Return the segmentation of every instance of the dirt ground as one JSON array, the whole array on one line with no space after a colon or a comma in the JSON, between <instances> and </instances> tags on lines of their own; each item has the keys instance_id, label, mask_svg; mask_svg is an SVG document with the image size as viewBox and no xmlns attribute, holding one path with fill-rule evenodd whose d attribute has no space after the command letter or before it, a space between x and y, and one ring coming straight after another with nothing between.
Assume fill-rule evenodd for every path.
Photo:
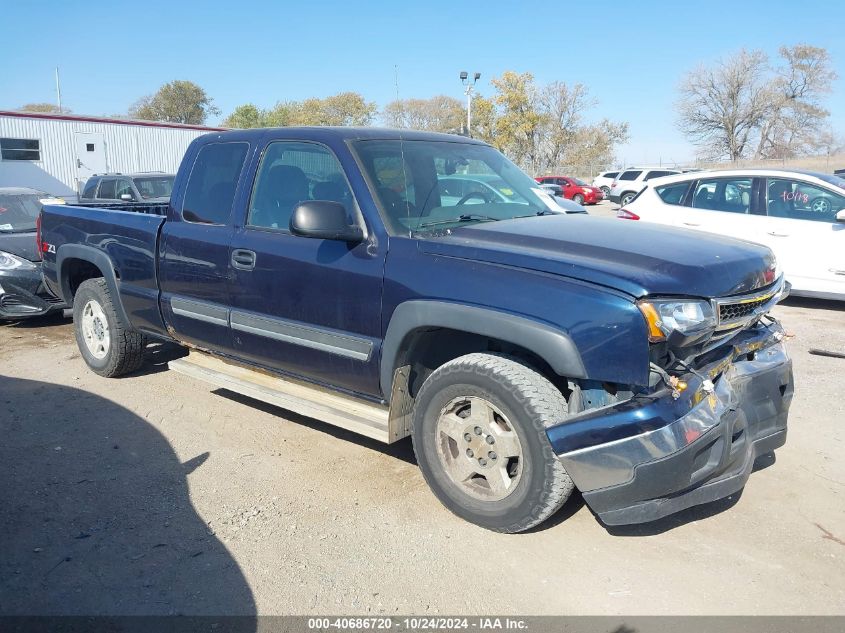
<instances>
[{"instance_id":1,"label":"dirt ground","mask_svg":"<svg viewBox=\"0 0 845 633\"><path fill-rule=\"evenodd\" d=\"M497 535L461 521L443 508L425 486L408 442L388 447L167 371L165 362L180 352L170 347L150 348L148 366L131 377L109 380L89 372L78 354L69 321L58 319L0 327L0 614L329 614L845 614L845 407L842 395L845 360L808 354L814 346L845 352L845 305L792 300L775 310L789 332L797 384L787 444L772 459L762 460L742 494L647 525L609 529L603 526L576 495L552 521L525 535Z\"/></svg>"}]
</instances>

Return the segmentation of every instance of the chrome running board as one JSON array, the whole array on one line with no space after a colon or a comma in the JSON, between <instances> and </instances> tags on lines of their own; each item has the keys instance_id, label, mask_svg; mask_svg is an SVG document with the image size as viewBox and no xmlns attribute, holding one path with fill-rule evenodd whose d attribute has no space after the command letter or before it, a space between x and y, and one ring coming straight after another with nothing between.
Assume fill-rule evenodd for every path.
<instances>
[{"instance_id":1,"label":"chrome running board","mask_svg":"<svg viewBox=\"0 0 845 633\"><path fill-rule=\"evenodd\" d=\"M405 416L396 416L392 421L388 406L375 404L307 383L282 377L202 352L192 350L187 357L171 361L167 364L172 370L248 397L387 443L396 441L410 435Z\"/></svg>"}]
</instances>

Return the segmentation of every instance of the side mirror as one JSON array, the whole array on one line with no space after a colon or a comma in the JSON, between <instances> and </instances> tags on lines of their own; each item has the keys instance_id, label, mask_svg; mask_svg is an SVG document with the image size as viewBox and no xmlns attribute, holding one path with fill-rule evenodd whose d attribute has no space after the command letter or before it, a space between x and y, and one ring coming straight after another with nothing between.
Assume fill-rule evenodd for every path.
<instances>
[{"instance_id":1,"label":"side mirror","mask_svg":"<svg viewBox=\"0 0 845 633\"><path fill-rule=\"evenodd\" d=\"M294 209L290 222L290 230L292 234L303 237L341 241L355 243L362 242L365 236L360 226L348 224L346 208L341 204L334 201L316 200L301 203Z\"/></svg>"},{"instance_id":2,"label":"side mirror","mask_svg":"<svg viewBox=\"0 0 845 633\"><path fill-rule=\"evenodd\" d=\"M130 194L122 194L119 198L123 201L133 201L133 196Z\"/></svg>"},{"instance_id":3,"label":"side mirror","mask_svg":"<svg viewBox=\"0 0 845 633\"><path fill-rule=\"evenodd\" d=\"M845 209L841 209L843 210L838 211L835 217L836 221L839 222L845 223Z\"/></svg>"}]
</instances>

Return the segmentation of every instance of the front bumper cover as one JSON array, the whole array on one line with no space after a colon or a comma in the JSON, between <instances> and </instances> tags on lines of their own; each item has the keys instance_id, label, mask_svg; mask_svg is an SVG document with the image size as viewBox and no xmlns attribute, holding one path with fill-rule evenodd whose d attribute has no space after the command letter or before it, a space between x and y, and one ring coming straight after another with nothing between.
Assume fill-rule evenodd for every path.
<instances>
[{"instance_id":1,"label":"front bumper cover","mask_svg":"<svg viewBox=\"0 0 845 633\"><path fill-rule=\"evenodd\" d=\"M755 459L785 443L788 411L793 393L792 363L781 341L783 331L775 324L752 333L733 345L729 354L682 378L689 386L678 400L667 389L575 417L547 430L553 447L589 506L607 525L632 524L655 520L686 508L722 498L741 490L752 472ZM716 384L711 390L708 380Z\"/></svg>"}]
</instances>

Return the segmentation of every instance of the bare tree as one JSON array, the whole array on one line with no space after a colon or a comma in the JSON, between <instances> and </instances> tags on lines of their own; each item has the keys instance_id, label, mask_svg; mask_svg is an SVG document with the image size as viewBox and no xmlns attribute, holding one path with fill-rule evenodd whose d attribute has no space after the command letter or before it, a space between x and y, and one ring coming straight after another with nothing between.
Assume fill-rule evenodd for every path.
<instances>
[{"instance_id":1,"label":"bare tree","mask_svg":"<svg viewBox=\"0 0 845 633\"><path fill-rule=\"evenodd\" d=\"M396 100L387 104L382 113L382 118L385 124L392 127L444 132L456 132L462 129L465 113L463 104L458 99L443 95L438 95L428 99L413 99Z\"/></svg>"},{"instance_id":2,"label":"bare tree","mask_svg":"<svg viewBox=\"0 0 845 633\"><path fill-rule=\"evenodd\" d=\"M724 157L734 161L745 155L771 108L772 91L767 82L768 60L762 51L749 51L742 50L737 55L719 62L712 68L701 67L686 76L680 87L680 98L677 105L679 113L678 127L700 148L703 157L714 159Z\"/></svg>"},{"instance_id":3,"label":"bare tree","mask_svg":"<svg viewBox=\"0 0 845 633\"><path fill-rule=\"evenodd\" d=\"M838 77L831 67L830 55L826 49L802 44L791 47L781 47L779 54L785 64L776 70L772 81L771 102L768 114L761 127L755 158L783 158L820 150L824 142L824 123L830 113L822 106L823 96L830 93L832 82Z\"/></svg>"}]
</instances>

